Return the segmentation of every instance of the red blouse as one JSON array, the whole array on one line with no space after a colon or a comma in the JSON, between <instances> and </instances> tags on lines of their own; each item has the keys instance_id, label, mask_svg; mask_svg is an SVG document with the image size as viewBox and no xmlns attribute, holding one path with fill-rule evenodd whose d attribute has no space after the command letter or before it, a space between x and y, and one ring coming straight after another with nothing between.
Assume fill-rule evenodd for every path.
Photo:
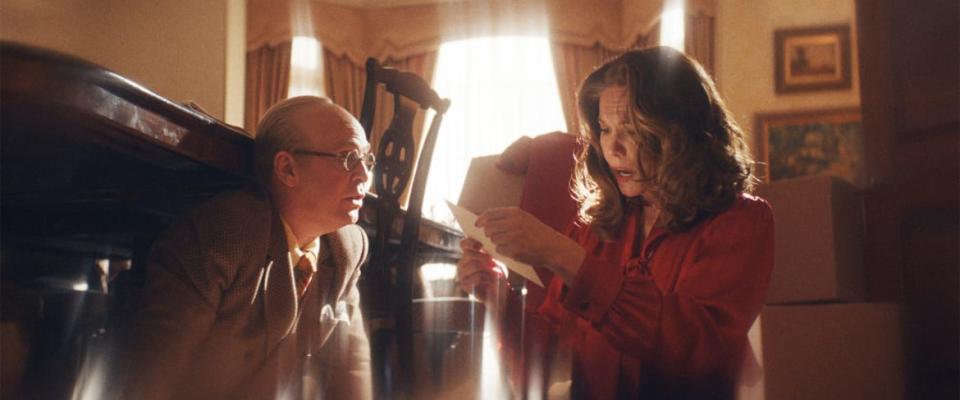
<instances>
[{"instance_id":1,"label":"red blouse","mask_svg":"<svg viewBox=\"0 0 960 400\"><path fill-rule=\"evenodd\" d=\"M769 205L760 198L744 194L728 209L683 232L672 232L656 226L644 240L640 211L628 215L618 239L603 242L588 228L572 228L568 234L585 248L588 254L572 284L567 287L558 277L552 280L547 297L537 313L548 321L563 344L573 346L573 398L605 399L654 397L659 392L710 390L712 396L725 397L714 390L732 390L742 358L747 332L763 305L773 264L773 218Z\"/></svg>"}]
</instances>

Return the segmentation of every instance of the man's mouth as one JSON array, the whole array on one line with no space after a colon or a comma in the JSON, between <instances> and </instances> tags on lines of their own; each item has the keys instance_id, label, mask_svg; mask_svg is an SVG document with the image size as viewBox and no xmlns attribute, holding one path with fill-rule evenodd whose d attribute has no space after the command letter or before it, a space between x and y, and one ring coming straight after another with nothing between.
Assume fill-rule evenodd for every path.
<instances>
[{"instance_id":1,"label":"man's mouth","mask_svg":"<svg viewBox=\"0 0 960 400\"><path fill-rule=\"evenodd\" d=\"M361 194L356 194L345 198L348 200L353 203L357 205L362 205L363 200L365 195Z\"/></svg>"}]
</instances>

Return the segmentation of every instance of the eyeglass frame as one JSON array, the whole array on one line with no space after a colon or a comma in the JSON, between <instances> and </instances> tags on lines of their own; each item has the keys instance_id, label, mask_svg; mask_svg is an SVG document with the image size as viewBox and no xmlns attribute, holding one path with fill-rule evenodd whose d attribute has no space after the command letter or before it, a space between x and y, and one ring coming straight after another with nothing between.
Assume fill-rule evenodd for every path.
<instances>
[{"instance_id":1,"label":"eyeglass frame","mask_svg":"<svg viewBox=\"0 0 960 400\"><path fill-rule=\"evenodd\" d=\"M349 172L353 171L358 165L362 164L367 171L372 171L376 162L376 158L374 154L370 152L362 154L357 150L347 151L339 154L312 150L295 149L290 152L296 155L306 155L331 158L337 158L344 171ZM356 159L355 164L351 167L349 164L350 155L355 155Z\"/></svg>"}]
</instances>

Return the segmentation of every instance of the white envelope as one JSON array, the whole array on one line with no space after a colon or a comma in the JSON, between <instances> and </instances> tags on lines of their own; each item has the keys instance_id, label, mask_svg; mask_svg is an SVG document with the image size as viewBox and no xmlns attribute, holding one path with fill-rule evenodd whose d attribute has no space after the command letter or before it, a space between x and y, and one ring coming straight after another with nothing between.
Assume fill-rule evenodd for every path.
<instances>
[{"instance_id":1,"label":"white envelope","mask_svg":"<svg viewBox=\"0 0 960 400\"><path fill-rule=\"evenodd\" d=\"M459 206L447 201L448 206L451 210L455 218L466 236L480 242L485 250L496 260L501 262L511 271L516 273L541 287L544 286L536 272L532 266L502 255L496 252L495 247L489 237L487 237L483 230L475 226L477 215Z\"/></svg>"}]
</instances>

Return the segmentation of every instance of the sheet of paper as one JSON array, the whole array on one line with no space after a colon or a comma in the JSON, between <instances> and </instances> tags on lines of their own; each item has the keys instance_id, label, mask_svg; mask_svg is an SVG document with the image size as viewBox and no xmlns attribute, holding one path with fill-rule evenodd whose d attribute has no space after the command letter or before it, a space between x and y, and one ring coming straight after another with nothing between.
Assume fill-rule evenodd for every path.
<instances>
[{"instance_id":1,"label":"sheet of paper","mask_svg":"<svg viewBox=\"0 0 960 400\"><path fill-rule=\"evenodd\" d=\"M482 229L476 227L475 223L477 219L477 215L459 206L447 201L448 206L451 210L455 218L466 236L474 239L480 242L485 250L496 260L502 263L511 271L516 273L541 287L544 286L536 272L532 266L502 255L495 251L495 247L489 237L486 236Z\"/></svg>"}]
</instances>

